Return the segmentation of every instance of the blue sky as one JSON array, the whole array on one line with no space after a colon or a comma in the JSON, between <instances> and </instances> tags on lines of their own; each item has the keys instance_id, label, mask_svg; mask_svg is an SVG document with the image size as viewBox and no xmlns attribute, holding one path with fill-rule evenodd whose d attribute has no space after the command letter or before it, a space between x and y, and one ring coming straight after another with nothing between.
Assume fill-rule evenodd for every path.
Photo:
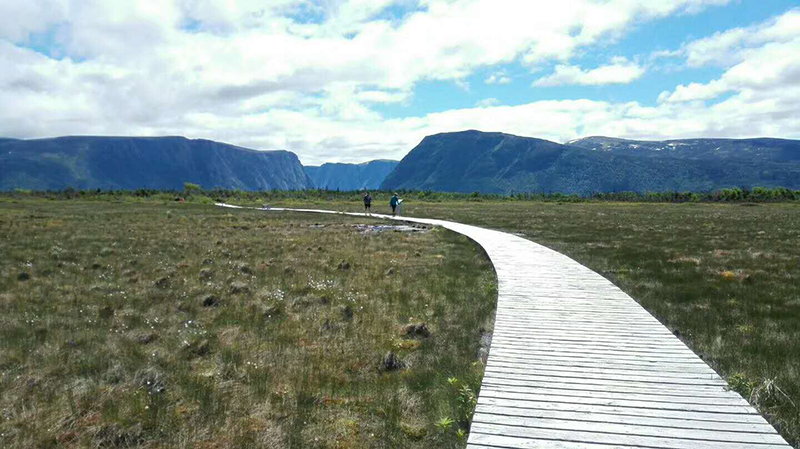
<instances>
[{"instance_id":1,"label":"blue sky","mask_svg":"<svg viewBox=\"0 0 800 449\"><path fill-rule=\"evenodd\" d=\"M0 136L30 138L72 134L127 135L175 135L214 139L263 150L286 149L296 152L307 165L329 161L356 162L377 158L402 158L424 135L467 129L506 132L561 141L598 134L645 139L766 136L800 138L800 56L800 4L786 0L563 0L556 2L509 0L225 0L108 2L101 0L0 0L0 67Z\"/></svg>"}]
</instances>

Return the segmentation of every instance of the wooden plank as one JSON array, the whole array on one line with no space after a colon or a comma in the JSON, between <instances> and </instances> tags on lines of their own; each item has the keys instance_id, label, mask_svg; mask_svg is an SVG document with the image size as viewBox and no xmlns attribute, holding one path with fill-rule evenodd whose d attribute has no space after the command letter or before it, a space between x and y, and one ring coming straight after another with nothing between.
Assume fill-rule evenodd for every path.
<instances>
[{"instance_id":1,"label":"wooden plank","mask_svg":"<svg viewBox=\"0 0 800 449\"><path fill-rule=\"evenodd\" d=\"M508 407L492 405L481 405L481 415L486 414L534 418L557 419L567 421L582 421L598 423L610 423L647 426L652 427L663 427L673 429L693 429L735 433L739 432L775 435L773 427L765 422L759 424L750 423L710 421L701 419L683 418L655 417L607 413L597 410L588 411L572 410L566 411Z\"/></svg>"},{"instance_id":2,"label":"wooden plank","mask_svg":"<svg viewBox=\"0 0 800 449\"><path fill-rule=\"evenodd\" d=\"M630 435L615 433L580 431L519 427L508 425L487 424L476 422L472 425L472 432L476 433L501 436L585 443L593 443L627 445L671 449L752 449L756 448L761 449L786 449L786 444L759 444L736 442L648 436Z\"/></svg>"},{"instance_id":3,"label":"wooden plank","mask_svg":"<svg viewBox=\"0 0 800 449\"><path fill-rule=\"evenodd\" d=\"M587 420L521 417L499 414L483 413L472 423L507 425L517 427L562 430L574 432L590 432L609 433L622 435L664 438L713 441L758 444L780 444L782 441L781 437L774 433L734 432L724 432L717 430L711 430L691 428L674 428L656 424L652 425L639 423L635 424L629 423L585 421Z\"/></svg>"}]
</instances>

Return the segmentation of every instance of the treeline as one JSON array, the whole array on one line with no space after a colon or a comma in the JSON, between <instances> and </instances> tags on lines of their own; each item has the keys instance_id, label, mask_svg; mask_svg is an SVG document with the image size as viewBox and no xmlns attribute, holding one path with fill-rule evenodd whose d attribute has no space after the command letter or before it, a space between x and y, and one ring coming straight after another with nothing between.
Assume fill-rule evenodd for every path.
<instances>
[{"instance_id":1,"label":"treeline","mask_svg":"<svg viewBox=\"0 0 800 449\"><path fill-rule=\"evenodd\" d=\"M461 193L426 191L397 190L398 195L406 200L424 202L536 201L541 202L629 202L674 203L701 202L709 203L782 202L800 201L800 191L783 188L755 187L751 189L735 187L706 192L610 192L581 195L541 192L512 193L508 195L480 193ZM191 183L185 183L183 190L138 189L134 190L104 190L100 189L78 190L70 188L56 191L34 191L17 189L13 191L0 192L2 197L30 197L54 200L147 201L182 201L208 204L216 202L225 202L237 204L262 204L296 202L340 202L361 201L364 191L341 191L321 189L290 191L275 190L271 191L250 191L217 188L208 190ZM371 194L376 201L387 200L393 193L388 191L372 191Z\"/></svg>"}]
</instances>

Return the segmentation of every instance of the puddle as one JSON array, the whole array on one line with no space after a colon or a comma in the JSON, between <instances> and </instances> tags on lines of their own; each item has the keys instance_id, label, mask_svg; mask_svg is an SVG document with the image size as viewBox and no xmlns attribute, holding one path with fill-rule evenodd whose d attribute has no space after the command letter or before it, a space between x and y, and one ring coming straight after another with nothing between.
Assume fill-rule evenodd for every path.
<instances>
[{"instance_id":1,"label":"puddle","mask_svg":"<svg viewBox=\"0 0 800 449\"><path fill-rule=\"evenodd\" d=\"M362 233L370 233L393 232L429 232L431 227L415 225L417 226L405 225L364 225L360 224L355 226L358 231Z\"/></svg>"}]
</instances>

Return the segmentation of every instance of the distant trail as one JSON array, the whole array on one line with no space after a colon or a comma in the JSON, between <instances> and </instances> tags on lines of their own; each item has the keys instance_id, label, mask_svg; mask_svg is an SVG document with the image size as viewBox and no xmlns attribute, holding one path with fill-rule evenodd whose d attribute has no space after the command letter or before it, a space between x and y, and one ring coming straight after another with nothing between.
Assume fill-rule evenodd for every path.
<instances>
[{"instance_id":1,"label":"distant trail","mask_svg":"<svg viewBox=\"0 0 800 449\"><path fill-rule=\"evenodd\" d=\"M791 448L753 407L734 391L728 391L726 382L640 305L605 278L565 256L533 242L510 234L447 221L371 214L373 218L390 219L440 226L471 238L484 248L496 269L499 287L494 335L468 443L471 449L510 448L609 449L613 448L730 449ZM345 213L323 210L273 208L268 210L341 214ZM363 212L345 214L364 217Z\"/></svg>"}]
</instances>

